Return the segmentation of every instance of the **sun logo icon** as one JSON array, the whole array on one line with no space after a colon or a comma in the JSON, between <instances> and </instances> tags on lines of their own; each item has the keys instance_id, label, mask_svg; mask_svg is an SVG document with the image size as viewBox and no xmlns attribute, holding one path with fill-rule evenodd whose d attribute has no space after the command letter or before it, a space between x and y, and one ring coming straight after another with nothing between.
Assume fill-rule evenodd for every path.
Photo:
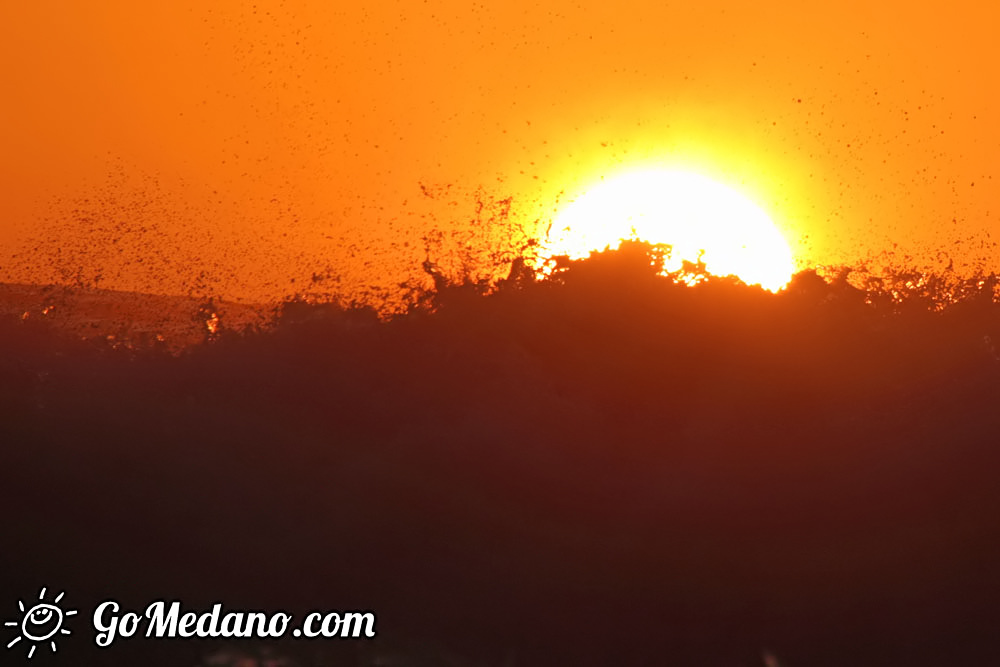
<instances>
[{"instance_id":1,"label":"sun logo icon","mask_svg":"<svg viewBox=\"0 0 1000 667\"><path fill-rule=\"evenodd\" d=\"M55 638L57 634L70 635L70 631L62 627L65 618L76 614L77 610L68 610L64 612L58 605L65 593L61 592L57 595L52 603L44 602L46 589L42 588L38 599L38 603L26 610L23 602L19 600L18 605L23 616L20 621L7 621L4 626L13 627L19 626L21 632L5 648L10 649L23 640L31 644L27 654L28 659L32 658L39 644L48 642L53 652L57 651Z\"/></svg>"}]
</instances>

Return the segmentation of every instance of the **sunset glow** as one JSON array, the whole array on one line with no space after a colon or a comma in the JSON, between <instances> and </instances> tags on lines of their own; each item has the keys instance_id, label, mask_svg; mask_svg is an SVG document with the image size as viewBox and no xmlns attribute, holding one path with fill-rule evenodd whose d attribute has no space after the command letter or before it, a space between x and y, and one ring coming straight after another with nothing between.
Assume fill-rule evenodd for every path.
<instances>
[{"instance_id":1,"label":"sunset glow","mask_svg":"<svg viewBox=\"0 0 1000 667\"><path fill-rule=\"evenodd\" d=\"M0 2L0 59L6 63L0 117L0 485L5 549L0 574L0 654L45 666L514 665L972 666L998 663L1000 530L1000 111L999 3L519 0L334 2L317 0Z\"/></svg>"},{"instance_id":2,"label":"sunset glow","mask_svg":"<svg viewBox=\"0 0 1000 667\"><path fill-rule=\"evenodd\" d=\"M1000 94L990 84L999 69L994 47L1000 9L992 3L965 3L945 13L933 5L812 5L749 2L661 3L430 3L176 2L153 5L107 1L90 4L5 3L0 53L13 67L6 83L0 150L5 195L0 204L0 282L86 285L159 294L211 294L242 302L272 301L300 292L314 275L337 275L321 289L364 302L373 291L396 298L401 283L420 281L430 232L445 240L431 252L439 258L471 251L488 257L505 249L481 224L481 200L507 201L504 220L536 236L572 200L629 170L654 164L694 171L739 189L777 222L801 267L890 263L887 253L931 269L949 266L964 275L1000 260L1000 246L979 241L995 231L1000 184L995 157L1000 135Z\"/></svg>"},{"instance_id":3,"label":"sunset glow","mask_svg":"<svg viewBox=\"0 0 1000 667\"><path fill-rule=\"evenodd\" d=\"M792 255L787 243L768 215L758 206L738 191L695 173L672 170L643 170L624 175L606 182L591 190L562 210L553 224L546 246L546 256L566 255L573 259L585 258L590 252L618 247L622 241L631 239L672 246L670 254L665 261L664 272L681 270L684 261L704 263L708 272L720 276L735 275L748 284L758 284L775 292L787 283L795 270Z\"/></svg>"}]
</instances>

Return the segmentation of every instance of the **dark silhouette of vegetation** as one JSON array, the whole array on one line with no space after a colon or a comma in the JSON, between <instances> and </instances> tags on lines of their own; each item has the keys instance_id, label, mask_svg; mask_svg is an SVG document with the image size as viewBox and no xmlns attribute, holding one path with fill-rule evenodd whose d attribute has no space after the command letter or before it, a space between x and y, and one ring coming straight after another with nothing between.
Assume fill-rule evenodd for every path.
<instances>
[{"instance_id":1,"label":"dark silhouette of vegetation","mask_svg":"<svg viewBox=\"0 0 1000 667\"><path fill-rule=\"evenodd\" d=\"M0 320L0 386L4 549L0 550L0 591L11 604L37 586L59 586L80 600L118 599L136 607L166 596L203 610L220 599L230 607L297 610L365 608L379 612L379 641L482 665L759 665L771 651L790 666L988 664L995 660L1000 546L1000 492L997 486L1000 368L992 341L1000 341L1000 312L987 281L947 309L915 308L909 299L881 302L846 274L827 279L806 271L778 295L717 277L687 287L657 274L655 249L628 243L621 250L561 264L545 281L515 260L509 279L494 284L439 281L406 314L386 319L370 309L292 300L279 307L271 326L240 334L221 328L181 354L80 340L30 318ZM87 664L194 664L216 644L129 642L102 653L81 640L64 646ZM280 648L303 665L369 665L355 644L292 643ZM201 323L217 311L206 301Z\"/></svg>"}]
</instances>

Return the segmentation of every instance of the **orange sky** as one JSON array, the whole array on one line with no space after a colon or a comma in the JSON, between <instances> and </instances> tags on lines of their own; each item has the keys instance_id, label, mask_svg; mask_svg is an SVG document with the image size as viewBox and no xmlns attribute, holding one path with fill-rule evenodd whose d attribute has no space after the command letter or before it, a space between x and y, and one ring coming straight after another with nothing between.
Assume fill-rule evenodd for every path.
<instances>
[{"instance_id":1,"label":"orange sky","mask_svg":"<svg viewBox=\"0 0 1000 667\"><path fill-rule=\"evenodd\" d=\"M287 294L307 276L328 266L343 277L342 288L390 287L418 269L427 230L468 230L477 192L500 199L513 196L511 218L523 223L551 217L559 191L569 200L600 178L633 163L651 161L697 169L741 187L771 214L804 261L847 262L898 243L903 252L931 254L942 248L957 258L998 257L986 233L998 227L1000 123L1000 61L993 46L1000 8L981 2L930 9L917 4L830 3L821 10L804 3L486 2L376 2L345 6L329 2L7 2L0 11L0 56L6 64L0 113L0 280L100 279L99 285L169 292L196 289L249 298Z\"/></svg>"}]
</instances>

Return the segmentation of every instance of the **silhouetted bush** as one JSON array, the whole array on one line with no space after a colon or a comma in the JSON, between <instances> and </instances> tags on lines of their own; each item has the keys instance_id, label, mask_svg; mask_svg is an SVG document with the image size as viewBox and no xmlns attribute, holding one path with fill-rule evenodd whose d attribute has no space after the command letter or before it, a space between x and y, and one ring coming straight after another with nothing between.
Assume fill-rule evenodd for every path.
<instances>
[{"instance_id":1,"label":"silhouetted bush","mask_svg":"<svg viewBox=\"0 0 1000 667\"><path fill-rule=\"evenodd\" d=\"M943 310L881 307L865 289L805 272L777 295L711 276L690 288L658 275L641 245L577 262L566 262L550 279L538 281L522 267L497 289L444 283L408 314L383 320L373 310L293 301L281 305L269 329L212 338L177 355L82 342L32 322L0 321L0 397L3 401L5 542L0 569L4 592L55 577L78 595L127 597L137 604L160 597L271 608L373 608L389 640L425 642L494 664L512 654L516 665L757 664L764 647L794 665L987 664L995 651L996 563L1000 557L998 467L1000 309L991 299L970 299ZM172 664L195 648L140 657L146 664ZM353 664L350 653L336 653L324 664Z\"/></svg>"}]
</instances>

